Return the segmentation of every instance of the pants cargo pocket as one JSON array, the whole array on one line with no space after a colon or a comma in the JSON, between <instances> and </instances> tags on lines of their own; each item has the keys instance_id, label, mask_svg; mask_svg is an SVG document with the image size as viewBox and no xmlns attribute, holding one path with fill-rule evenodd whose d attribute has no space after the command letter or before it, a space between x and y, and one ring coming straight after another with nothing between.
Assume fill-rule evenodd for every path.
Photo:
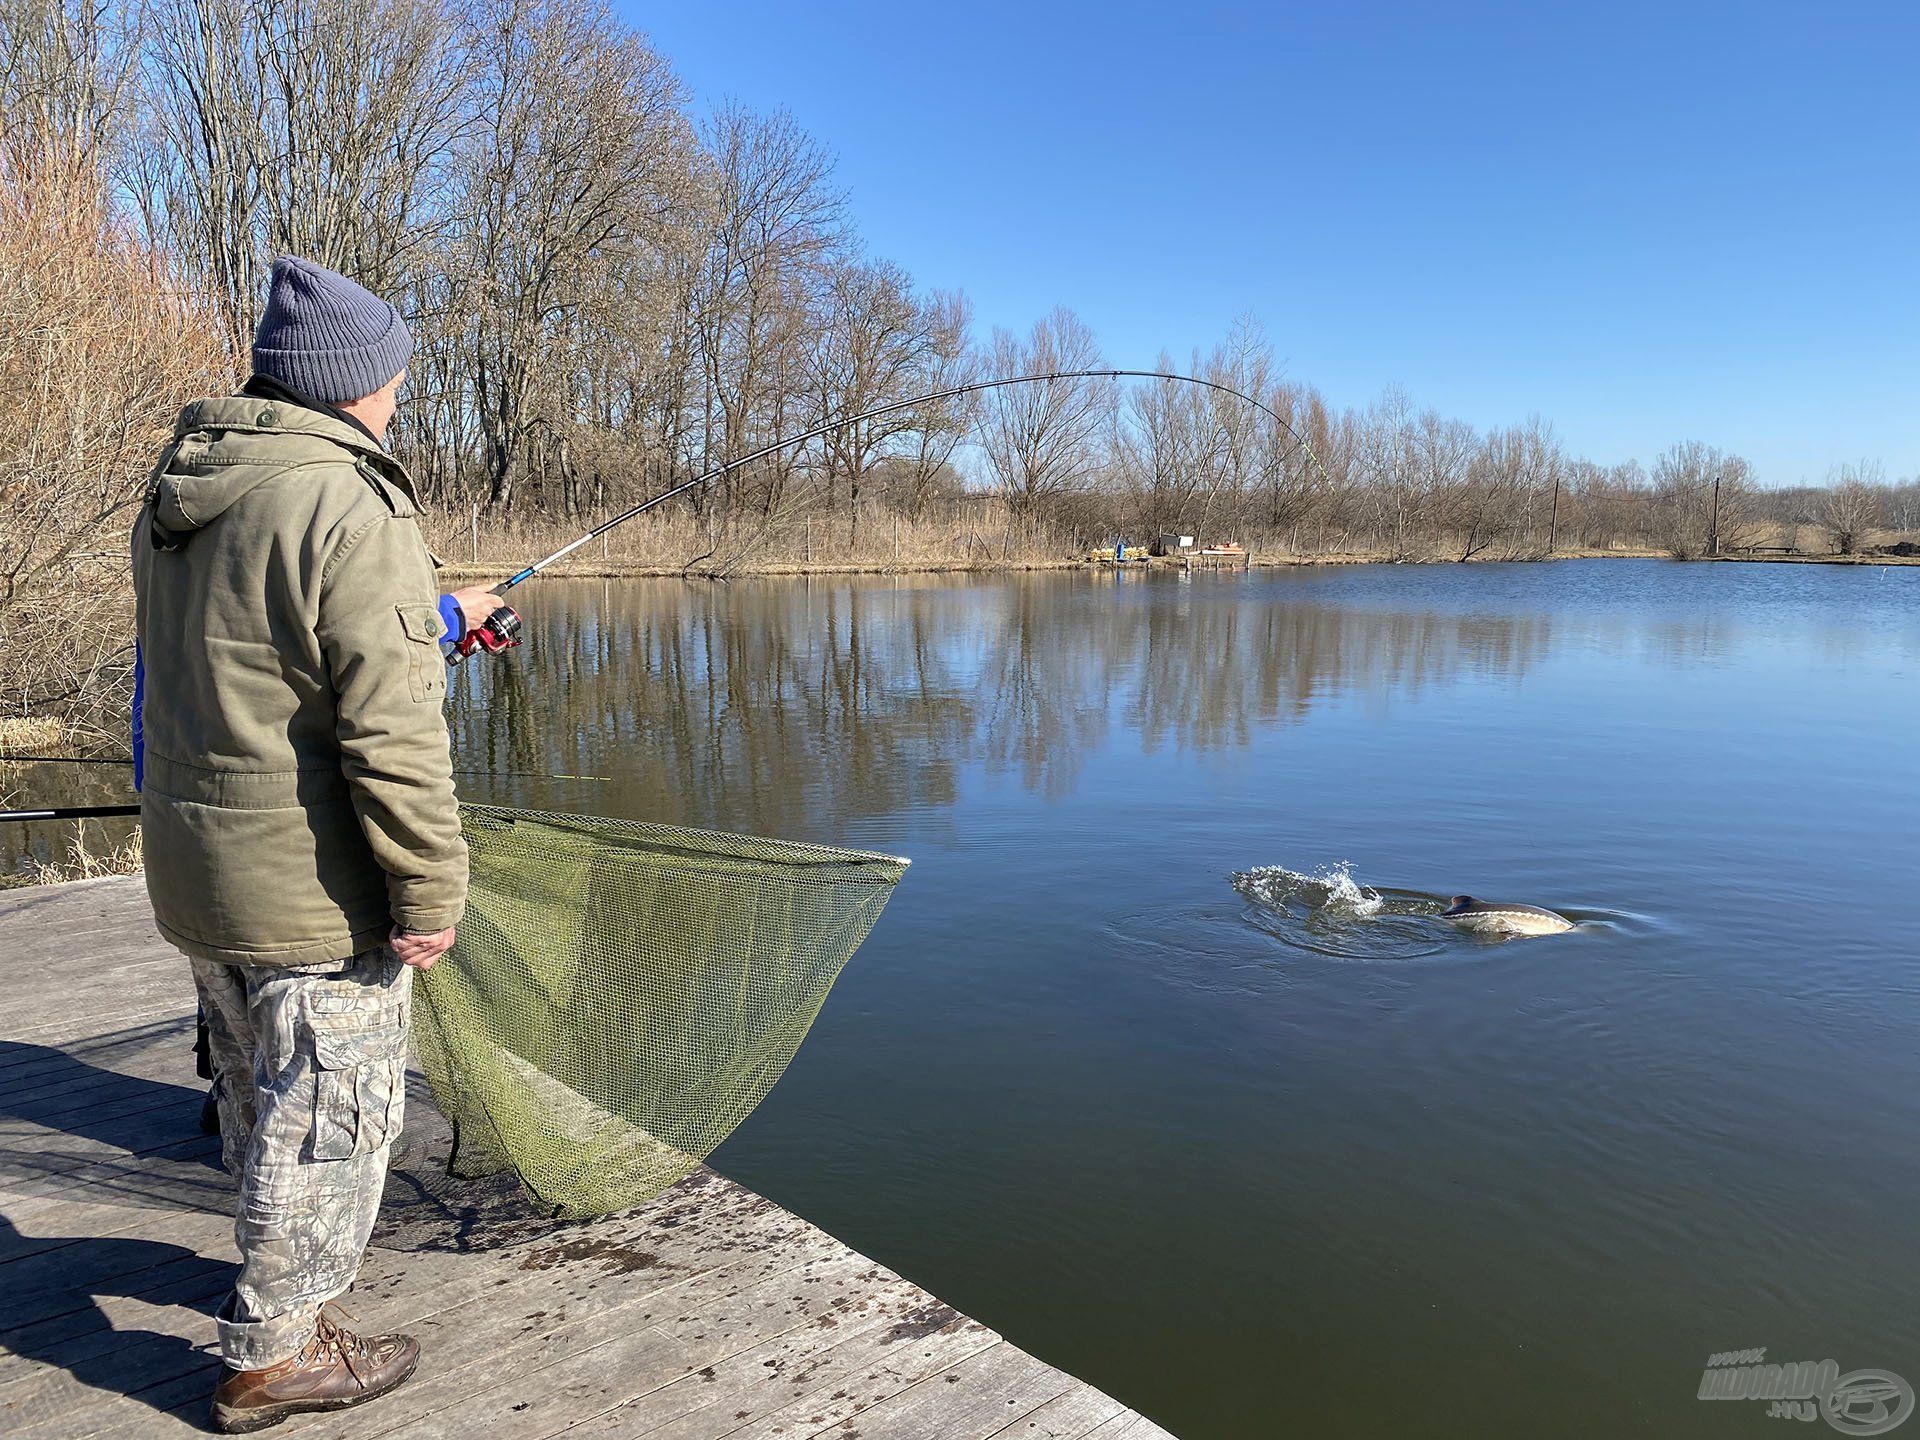
<instances>
[{"instance_id":1,"label":"pants cargo pocket","mask_svg":"<svg viewBox=\"0 0 1920 1440\"><path fill-rule=\"evenodd\" d=\"M342 1015L312 1014L310 1019L316 1068L314 1118L310 1139L310 1159L341 1160L367 1154L390 1142L398 1134L403 1114L407 1035L404 1023L387 1014L372 1020Z\"/></svg>"}]
</instances>

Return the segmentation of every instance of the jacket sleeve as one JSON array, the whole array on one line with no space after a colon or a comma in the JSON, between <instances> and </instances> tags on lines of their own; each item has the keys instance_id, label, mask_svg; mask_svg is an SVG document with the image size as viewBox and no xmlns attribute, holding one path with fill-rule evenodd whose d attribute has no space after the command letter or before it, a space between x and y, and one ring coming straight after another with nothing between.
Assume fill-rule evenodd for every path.
<instances>
[{"instance_id":1,"label":"jacket sleeve","mask_svg":"<svg viewBox=\"0 0 1920 1440\"><path fill-rule=\"evenodd\" d=\"M411 518L384 515L349 537L323 572L316 632L335 691L337 743L360 826L376 861L386 873L392 918L403 929L425 933L455 926L464 911L467 882L467 855L452 783L448 732L442 708L446 690L446 664L438 642L443 628L426 550Z\"/></svg>"}]
</instances>

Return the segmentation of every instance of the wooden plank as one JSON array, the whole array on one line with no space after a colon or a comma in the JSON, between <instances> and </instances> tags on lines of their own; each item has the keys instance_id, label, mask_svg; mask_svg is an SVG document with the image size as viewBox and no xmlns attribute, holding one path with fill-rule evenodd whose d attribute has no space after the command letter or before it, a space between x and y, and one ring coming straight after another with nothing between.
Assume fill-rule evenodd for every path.
<instances>
[{"instance_id":1,"label":"wooden plank","mask_svg":"<svg viewBox=\"0 0 1920 1440\"><path fill-rule=\"evenodd\" d=\"M0 1037L0 1097L13 1085L24 1085L42 1076L68 1069L77 1061L93 1066L149 1076L153 1055L176 1056L184 1046L190 1059L181 1074L183 1084L191 1072L191 1039L194 1027L191 1015L181 1015L156 1022L140 1023L81 1037L57 1047L24 1044Z\"/></svg>"},{"instance_id":2,"label":"wooden plank","mask_svg":"<svg viewBox=\"0 0 1920 1440\"><path fill-rule=\"evenodd\" d=\"M86 1159L56 1154L38 1156L0 1146L0 1208L12 1223L51 1229L44 1221L60 1214L71 1196L84 1195L99 1203L115 1203L141 1210L177 1208L230 1213L234 1202L231 1182L217 1166L219 1143L210 1137L200 1137L136 1156L110 1153Z\"/></svg>"},{"instance_id":3,"label":"wooden plank","mask_svg":"<svg viewBox=\"0 0 1920 1440\"><path fill-rule=\"evenodd\" d=\"M160 1264L201 1255L211 1258L233 1258L233 1220L206 1212L182 1210L155 1216L164 1223L145 1226L138 1235L126 1235L47 1250L0 1267L0 1288L8 1312L23 1312L29 1307L73 1293L91 1293L102 1284L130 1274L144 1273Z\"/></svg>"},{"instance_id":4,"label":"wooden plank","mask_svg":"<svg viewBox=\"0 0 1920 1440\"><path fill-rule=\"evenodd\" d=\"M12 1071L0 1076L0 1114L25 1119L60 1110L59 1102L112 1089L137 1089L143 1085L165 1089L181 1089L170 1077L164 1081L122 1069L108 1068L60 1049L61 1066L46 1066L22 1073ZM194 1083L185 1088L204 1092L205 1083ZM186 1032L182 1026L178 1043L186 1044Z\"/></svg>"},{"instance_id":5,"label":"wooden plank","mask_svg":"<svg viewBox=\"0 0 1920 1440\"><path fill-rule=\"evenodd\" d=\"M112 1297L95 1296L80 1291L29 1309L25 1307L9 1313L10 1324L0 1332L0 1345L31 1355L28 1332L41 1325L62 1327L63 1333L84 1334L106 1323L99 1313L112 1302ZM122 1297L139 1298L167 1291L170 1287L196 1284L201 1278L216 1274L231 1279L235 1262L196 1256L166 1263L147 1271L123 1275L115 1288Z\"/></svg>"},{"instance_id":6,"label":"wooden plank","mask_svg":"<svg viewBox=\"0 0 1920 1440\"><path fill-rule=\"evenodd\" d=\"M128 1148L127 1139L142 1140L149 1134L163 1142L204 1135L198 1120L206 1092L203 1087L180 1085L115 1075L111 1083L74 1096L51 1092L36 1106L20 1106L20 1113L0 1104L0 1144L71 1139L90 1140L122 1149ZM174 1113L147 1123L142 1117L163 1107Z\"/></svg>"},{"instance_id":7,"label":"wooden plank","mask_svg":"<svg viewBox=\"0 0 1920 1440\"><path fill-rule=\"evenodd\" d=\"M1048 1402L1024 1417L992 1433L992 1440L1076 1440L1108 1421L1131 1414L1119 1402L1088 1386L1078 1386Z\"/></svg>"},{"instance_id":8,"label":"wooden plank","mask_svg":"<svg viewBox=\"0 0 1920 1440\"><path fill-rule=\"evenodd\" d=\"M860 1412L853 1423L862 1440L922 1440L934 1434L945 1440L984 1440L1078 1386L1079 1382L1003 1341ZM836 1425L812 1433L823 1436L839 1431Z\"/></svg>"},{"instance_id":9,"label":"wooden plank","mask_svg":"<svg viewBox=\"0 0 1920 1440\"><path fill-rule=\"evenodd\" d=\"M591 1421L569 1428L570 1440L588 1436L709 1437L719 1428L736 1428L740 1416L786 1398L796 1384L808 1389L850 1373L864 1352L854 1343L862 1337L892 1329L925 1298L918 1289L898 1277L875 1284L863 1274L846 1302L707 1367L622 1400L618 1389L632 1387L623 1376L621 1387L610 1387L595 1402L613 1405Z\"/></svg>"},{"instance_id":10,"label":"wooden plank","mask_svg":"<svg viewBox=\"0 0 1920 1440\"><path fill-rule=\"evenodd\" d=\"M481 1433L493 1440L533 1440L565 1428L588 1406L660 1389L685 1376L697 1376L768 1338L802 1332L806 1348L819 1349L822 1330L815 1322L822 1314L851 1312L874 1302L865 1293L870 1263L824 1236L812 1259L702 1305L698 1288L677 1297L697 1307L677 1315L660 1315L640 1330L653 1339L634 1350L621 1337L633 1333L627 1307L583 1320L575 1318L514 1355L511 1374L490 1364L486 1374L455 1385L446 1399L427 1386L408 1403L420 1413L398 1429L359 1429L356 1434L405 1436L409 1440L452 1440Z\"/></svg>"},{"instance_id":11,"label":"wooden plank","mask_svg":"<svg viewBox=\"0 0 1920 1440\"><path fill-rule=\"evenodd\" d=\"M1175 1440L1169 1433L1147 1418L1134 1412L1129 1411L1108 1421L1086 1435L1085 1440Z\"/></svg>"},{"instance_id":12,"label":"wooden plank","mask_svg":"<svg viewBox=\"0 0 1920 1440\"><path fill-rule=\"evenodd\" d=\"M659 1440L789 1440L840 1425L877 1403L1002 1341L998 1334L917 1291L912 1309L891 1324L861 1329L824 1354L786 1374L772 1374L758 1387L742 1393L731 1407L716 1405L656 1432ZM612 1440L635 1433L623 1423L621 1410L569 1432L568 1440Z\"/></svg>"},{"instance_id":13,"label":"wooden plank","mask_svg":"<svg viewBox=\"0 0 1920 1440\"><path fill-rule=\"evenodd\" d=\"M27 1202L10 1202L0 1195L0 1281L4 1285L4 1267L9 1261L48 1250L111 1238L126 1231L153 1224L154 1208L78 1198L38 1214L17 1214ZM196 1208L200 1213L217 1214L225 1220L230 1216L231 1190L227 1190L227 1203Z\"/></svg>"},{"instance_id":14,"label":"wooden plank","mask_svg":"<svg viewBox=\"0 0 1920 1440\"><path fill-rule=\"evenodd\" d=\"M155 1310L174 1312L190 1337L201 1341L211 1330L211 1314L233 1285L234 1263L203 1259L196 1265L176 1265L167 1278L129 1284L125 1295L90 1297L83 1306L0 1334L0 1384L44 1369L64 1368L114 1352L138 1326L153 1323Z\"/></svg>"}]
</instances>

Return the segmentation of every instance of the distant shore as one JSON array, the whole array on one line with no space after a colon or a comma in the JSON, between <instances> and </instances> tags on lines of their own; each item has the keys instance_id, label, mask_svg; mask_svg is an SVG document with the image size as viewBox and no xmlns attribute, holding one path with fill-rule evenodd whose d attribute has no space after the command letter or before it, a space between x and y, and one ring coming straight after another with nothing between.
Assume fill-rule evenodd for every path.
<instances>
[{"instance_id":1,"label":"distant shore","mask_svg":"<svg viewBox=\"0 0 1920 1440\"><path fill-rule=\"evenodd\" d=\"M744 562L729 569L723 578L795 578L813 576L978 574L1108 570L1113 562L1072 558L1003 560L976 558L963 560L863 561L792 561ZM628 561L597 558L564 561L546 573L552 578L593 579L686 578L720 578L705 570L656 561ZM1435 565L1461 563L1453 556L1397 560L1385 555L1342 553L1302 555L1255 552L1248 560L1247 569L1262 569L1379 564ZM1723 554L1695 557L1699 562L1887 566L1920 566L1920 556ZM1463 563L1527 563L1590 559L1669 559L1665 552L1649 549L1566 549L1544 556L1477 556ZM482 580L512 574L526 563L523 558L496 562L461 560L444 562L438 574L451 580ZM1180 570L1186 562L1176 557L1157 557L1144 562L1130 562L1128 569Z\"/></svg>"},{"instance_id":2,"label":"distant shore","mask_svg":"<svg viewBox=\"0 0 1920 1440\"><path fill-rule=\"evenodd\" d=\"M1724 554L1700 559L1716 562L1809 564L1819 565L1902 566L1920 565L1920 556L1865 555L1861 554L1841 555Z\"/></svg>"}]
</instances>

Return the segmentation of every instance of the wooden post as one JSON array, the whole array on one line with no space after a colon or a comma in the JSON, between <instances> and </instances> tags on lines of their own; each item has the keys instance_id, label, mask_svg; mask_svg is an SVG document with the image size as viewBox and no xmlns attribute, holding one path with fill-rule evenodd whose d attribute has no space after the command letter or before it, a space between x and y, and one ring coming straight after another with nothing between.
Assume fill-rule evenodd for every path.
<instances>
[{"instance_id":1,"label":"wooden post","mask_svg":"<svg viewBox=\"0 0 1920 1440\"><path fill-rule=\"evenodd\" d=\"M1721 477L1716 475L1713 484L1708 551L1709 557L1718 556L1718 520L1720 497Z\"/></svg>"},{"instance_id":2,"label":"wooden post","mask_svg":"<svg viewBox=\"0 0 1920 1440\"><path fill-rule=\"evenodd\" d=\"M1549 539L1546 553L1550 556L1554 553L1557 541L1557 514L1560 489L1560 477L1557 469L1554 476L1550 518Z\"/></svg>"}]
</instances>

